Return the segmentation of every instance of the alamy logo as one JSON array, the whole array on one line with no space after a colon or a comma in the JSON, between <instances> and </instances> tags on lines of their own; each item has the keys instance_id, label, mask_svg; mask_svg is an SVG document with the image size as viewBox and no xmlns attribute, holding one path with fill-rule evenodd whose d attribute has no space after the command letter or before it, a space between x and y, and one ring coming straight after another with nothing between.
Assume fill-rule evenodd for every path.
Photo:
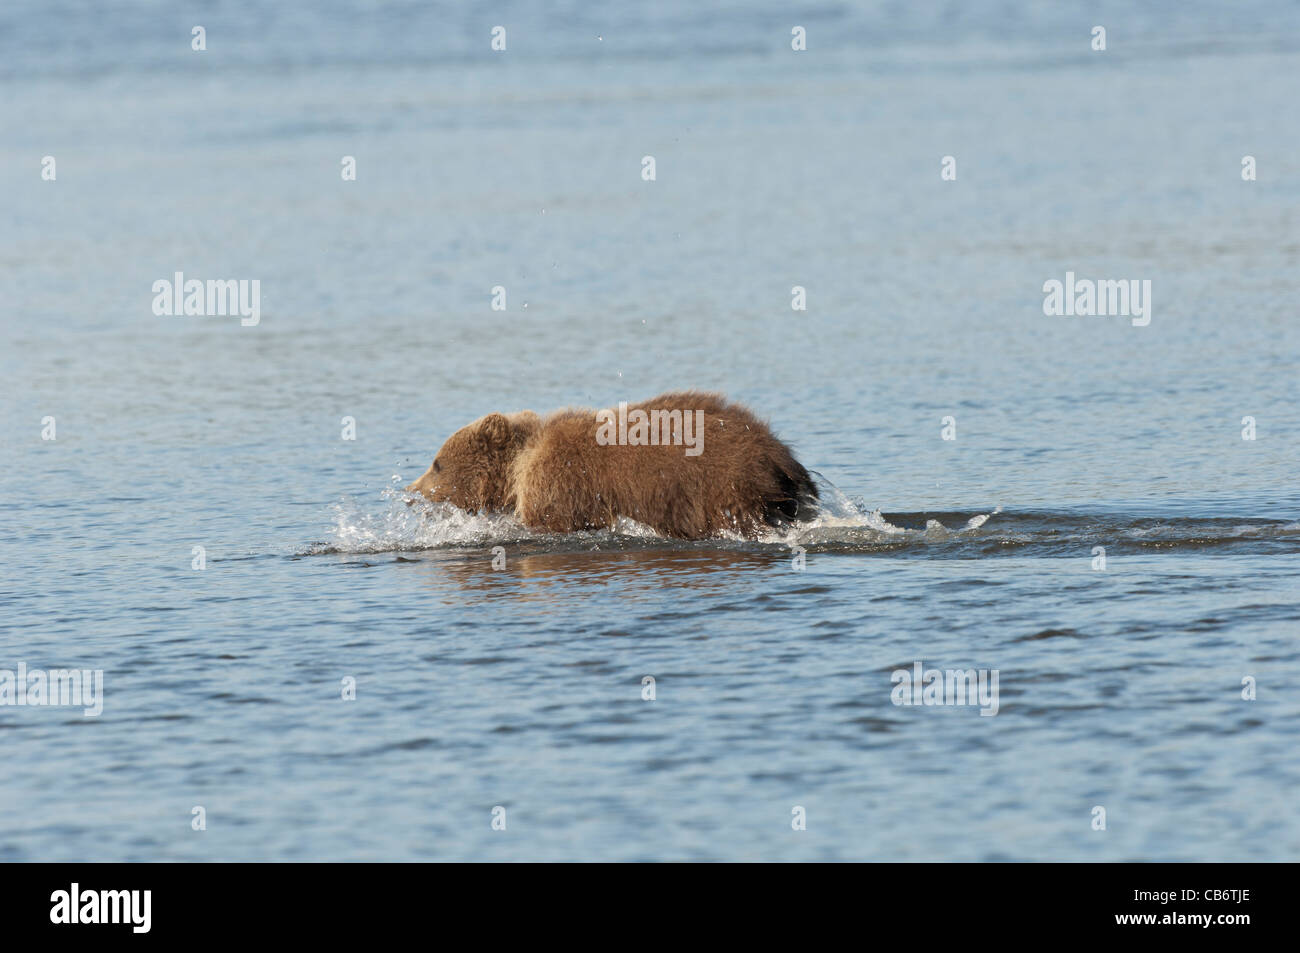
<instances>
[{"instance_id":1,"label":"alamy logo","mask_svg":"<svg viewBox=\"0 0 1300 953\"><path fill-rule=\"evenodd\" d=\"M28 670L25 662L20 662L16 672L0 668L0 706L23 706L82 707L84 717L98 717L103 711L103 670Z\"/></svg>"},{"instance_id":2,"label":"alamy logo","mask_svg":"<svg viewBox=\"0 0 1300 953\"><path fill-rule=\"evenodd\" d=\"M617 414L611 409L599 410L596 415L597 424L596 441L598 445L641 446L686 446L685 456L697 456L703 453L705 418L704 411L699 409L693 411L652 409L648 412L639 408L629 411L626 401L619 403Z\"/></svg>"},{"instance_id":3,"label":"alamy logo","mask_svg":"<svg viewBox=\"0 0 1300 953\"><path fill-rule=\"evenodd\" d=\"M980 716L995 716L999 708L999 670L954 670L924 669L922 661L916 661L911 669L898 669L892 673L891 680L895 685L891 692L891 700L895 706L923 705L928 706L950 706L981 705Z\"/></svg>"},{"instance_id":4,"label":"alamy logo","mask_svg":"<svg viewBox=\"0 0 1300 953\"><path fill-rule=\"evenodd\" d=\"M59 890L50 895L51 902L50 921L55 924L130 924L134 933L148 933L151 928L151 890L118 890L82 891L78 883L73 882L69 891Z\"/></svg>"},{"instance_id":5,"label":"alamy logo","mask_svg":"<svg viewBox=\"0 0 1300 953\"><path fill-rule=\"evenodd\" d=\"M1074 271L1067 271L1064 283L1055 279L1046 280L1042 289L1045 295L1043 309L1044 315L1067 316L1132 316L1131 325L1142 327L1149 325L1151 318L1151 279L1128 279L1110 280L1076 279Z\"/></svg>"},{"instance_id":6,"label":"alamy logo","mask_svg":"<svg viewBox=\"0 0 1300 953\"><path fill-rule=\"evenodd\" d=\"M152 305L153 313L159 316L221 316L239 314L242 326L256 326L260 321L260 279L209 279L205 282L197 279L184 279L183 272L175 272L174 280L160 279L153 283L152 290L155 295Z\"/></svg>"}]
</instances>

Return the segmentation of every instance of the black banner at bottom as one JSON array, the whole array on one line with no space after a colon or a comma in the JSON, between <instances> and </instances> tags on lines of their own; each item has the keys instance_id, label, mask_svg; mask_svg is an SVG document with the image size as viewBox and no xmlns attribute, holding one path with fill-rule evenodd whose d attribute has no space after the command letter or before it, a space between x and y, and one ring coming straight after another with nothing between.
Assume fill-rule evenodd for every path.
<instances>
[{"instance_id":1,"label":"black banner at bottom","mask_svg":"<svg viewBox=\"0 0 1300 953\"><path fill-rule=\"evenodd\" d=\"M141 864L12 864L0 869L0 910L7 940L102 940L287 938L336 942L453 923L499 938L514 929L537 940L540 931L562 930L565 939L588 935L610 941L646 930L666 930L679 921L741 936L782 928L815 932L843 925L863 937L923 940L930 930L946 944L959 935L948 928L996 930L999 937L1057 935L1063 938L1134 935L1183 943L1198 936L1217 943L1269 936L1288 922L1284 907L1295 865L1204 864L1036 865L835 864L816 870L790 865L644 865L612 870L594 865L513 865L257 864L165 865Z\"/></svg>"}]
</instances>

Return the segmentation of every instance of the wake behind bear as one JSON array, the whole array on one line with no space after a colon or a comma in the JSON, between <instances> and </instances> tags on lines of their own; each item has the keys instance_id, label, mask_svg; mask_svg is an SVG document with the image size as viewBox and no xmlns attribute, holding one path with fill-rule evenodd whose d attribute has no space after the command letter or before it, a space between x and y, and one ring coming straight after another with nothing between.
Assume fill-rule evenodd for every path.
<instances>
[{"instance_id":1,"label":"wake behind bear","mask_svg":"<svg viewBox=\"0 0 1300 953\"><path fill-rule=\"evenodd\" d=\"M424 475L406 488L433 502L448 502L468 512L509 512L532 530L559 532L613 528L620 517L635 520L670 538L703 539L728 531L752 538L767 528L814 516L818 493L806 469L750 410L717 394L686 391L667 393L634 405L620 404L617 410L565 409L543 419L530 410L508 415L492 413L457 431L447 440Z\"/></svg>"}]
</instances>

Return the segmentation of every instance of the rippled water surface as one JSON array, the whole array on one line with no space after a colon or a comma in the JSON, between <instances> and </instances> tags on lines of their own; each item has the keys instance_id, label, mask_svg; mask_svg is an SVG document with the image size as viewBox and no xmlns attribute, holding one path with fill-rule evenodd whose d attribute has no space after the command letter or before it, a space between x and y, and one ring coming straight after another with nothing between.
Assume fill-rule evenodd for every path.
<instances>
[{"instance_id":1,"label":"rippled water surface","mask_svg":"<svg viewBox=\"0 0 1300 953\"><path fill-rule=\"evenodd\" d=\"M526 859L1291 860L1299 858L1300 510L1297 469L1300 134L1295 117L1300 16L1293 4L1101 3L1086 14L1031 0L931 13L911 5L655 4L627 10L500 2L484 7L323 3L301 12L238 1L196 14L147 0L117 10L69 0L0 11L0 440L0 669L103 669L104 711L0 706L0 860ZM612 405L684 386L719 390L754 407L818 474L825 506L816 521L757 540L666 541L634 523L569 537L531 533L511 519L406 503L399 493L455 428L489 411ZM1042 284L1065 275L1152 280L1152 321L1044 316ZM261 280L262 319L154 316L151 283L174 274ZM894 672L923 668L998 670L997 715L968 706L894 705ZM1093 22L1108 26L1107 52L1087 48ZM789 51L793 24L808 28L808 51ZM496 23L508 27L508 52L488 49ZM192 24L207 27L207 51L189 49ZM942 156L957 157L957 181L939 179ZM792 286L807 288L808 311L791 311Z\"/></svg>"}]
</instances>

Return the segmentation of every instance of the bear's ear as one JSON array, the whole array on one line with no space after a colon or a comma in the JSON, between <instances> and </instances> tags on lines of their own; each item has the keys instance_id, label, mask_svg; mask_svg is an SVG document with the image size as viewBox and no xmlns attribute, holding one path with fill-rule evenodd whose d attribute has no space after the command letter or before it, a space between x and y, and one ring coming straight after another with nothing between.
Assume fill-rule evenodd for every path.
<instances>
[{"instance_id":1,"label":"bear's ear","mask_svg":"<svg viewBox=\"0 0 1300 953\"><path fill-rule=\"evenodd\" d=\"M509 440L511 428L508 419L500 413L492 413L483 418L478 429L479 433L490 447L504 447Z\"/></svg>"}]
</instances>

